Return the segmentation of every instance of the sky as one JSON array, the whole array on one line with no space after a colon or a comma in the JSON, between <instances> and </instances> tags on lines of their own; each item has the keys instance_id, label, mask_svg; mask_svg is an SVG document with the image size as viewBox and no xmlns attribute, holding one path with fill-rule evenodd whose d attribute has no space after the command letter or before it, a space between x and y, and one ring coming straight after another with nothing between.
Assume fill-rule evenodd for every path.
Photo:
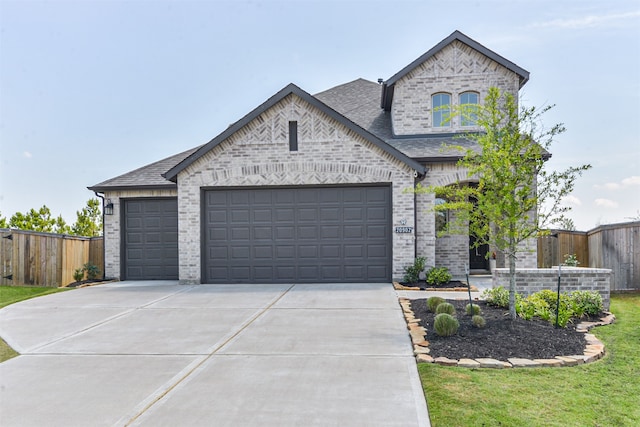
<instances>
[{"instance_id":1,"label":"sky","mask_svg":"<svg viewBox=\"0 0 640 427\"><path fill-rule=\"evenodd\" d=\"M86 187L207 142L291 82L312 94L357 79L387 79L456 30L461 32L530 72L530 81L521 89L521 105L538 107L556 105L542 117L546 127L563 122L568 131L556 137L547 170L563 170L573 165L592 164L565 202L574 209L568 214L579 230L586 231L599 225L640 219L640 4L635 0L602 1L580 0L374 1L168 1L0 1L0 215L6 217L45 205L72 224L78 212L94 194Z\"/></svg>"}]
</instances>

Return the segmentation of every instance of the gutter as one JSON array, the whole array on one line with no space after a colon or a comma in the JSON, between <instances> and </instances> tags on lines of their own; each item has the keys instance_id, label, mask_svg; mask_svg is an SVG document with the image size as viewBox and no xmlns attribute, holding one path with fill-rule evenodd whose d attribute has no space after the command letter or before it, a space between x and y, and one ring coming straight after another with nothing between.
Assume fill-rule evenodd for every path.
<instances>
[{"instance_id":1,"label":"gutter","mask_svg":"<svg viewBox=\"0 0 640 427\"><path fill-rule=\"evenodd\" d=\"M103 259L102 279L105 280L106 278L106 244L105 221L105 216L104 211L105 203L105 199L103 195L96 191L93 191L95 195L102 200L102 208L101 212L102 216L102 233L103 241L102 245Z\"/></svg>"},{"instance_id":2,"label":"gutter","mask_svg":"<svg viewBox=\"0 0 640 427\"><path fill-rule=\"evenodd\" d=\"M425 166L423 174L417 173L414 179L414 198L413 202L414 206L414 254L416 258L418 253L417 234L417 229L418 231L417 222L418 215L417 208L417 198L416 189L419 183L420 183L426 179L426 176L429 171L429 169Z\"/></svg>"}]
</instances>

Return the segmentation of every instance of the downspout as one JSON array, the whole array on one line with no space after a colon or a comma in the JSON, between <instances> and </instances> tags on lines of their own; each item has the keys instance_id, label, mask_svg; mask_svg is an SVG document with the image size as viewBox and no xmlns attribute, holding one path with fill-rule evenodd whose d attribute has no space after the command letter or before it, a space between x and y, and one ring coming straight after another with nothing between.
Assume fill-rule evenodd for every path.
<instances>
[{"instance_id":1,"label":"downspout","mask_svg":"<svg viewBox=\"0 0 640 427\"><path fill-rule=\"evenodd\" d=\"M95 195L102 200L102 208L101 212L102 216L102 232L103 242L102 246L103 256L103 264L102 279L105 280L106 276L105 269L106 271L106 244L105 221L105 213L104 215L105 200L104 196L94 190Z\"/></svg>"},{"instance_id":2,"label":"downspout","mask_svg":"<svg viewBox=\"0 0 640 427\"><path fill-rule=\"evenodd\" d=\"M425 179L429 169L425 167L424 174L421 174L416 171L414 173L414 198L413 202L414 206L414 254L417 259L418 253L418 247L417 230L418 232L417 221L418 216L417 209L417 195L416 191L419 184Z\"/></svg>"}]
</instances>

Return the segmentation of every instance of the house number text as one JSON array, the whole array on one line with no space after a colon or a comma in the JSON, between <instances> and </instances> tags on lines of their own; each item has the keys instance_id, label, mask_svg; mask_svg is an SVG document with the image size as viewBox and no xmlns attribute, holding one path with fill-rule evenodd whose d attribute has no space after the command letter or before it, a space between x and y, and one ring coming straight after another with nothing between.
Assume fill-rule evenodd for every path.
<instances>
[{"instance_id":1,"label":"house number text","mask_svg":"<svg viewBox=\"0 0 640 427\"><path fill-rule=\"evenodd\" d=\"M395 227L395 232L398 233L412 233L413 231L413 227L405 226L399 226Z\"/></svg>"}]
</instances>

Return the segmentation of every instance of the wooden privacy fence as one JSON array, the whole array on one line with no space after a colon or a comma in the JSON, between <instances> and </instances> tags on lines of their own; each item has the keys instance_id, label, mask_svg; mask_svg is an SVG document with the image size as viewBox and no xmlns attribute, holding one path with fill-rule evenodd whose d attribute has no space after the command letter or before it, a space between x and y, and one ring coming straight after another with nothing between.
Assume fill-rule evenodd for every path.
<instances>
[{"instance_id":1,"label":"wooden privacy fence","mask_svg":"<svg viewBox=\"0 0 640 427\"><path fill-rule=\"evenodd\" d=\"M563 263L565 254L576 254L580 267L605 268L612 270L611 291L640 290L640 221L625 223L604 225L587 232L556 230L551 230L551 236L542 237L538 239L538 268L546 268Z\"/></svg>"},{"instance_id":2,"label":"wooden privacy fence","mask_svg":"<svg viewBox=\"0 0 640 427\"><path fill-rule=\"evenodd\" d=\"M0 229L0 285L26 285L56 287L65 286L75 281L73 277L74 270L81 268L85 263L90 262L97 266L102 273L104 269L103 246L103 237L90 238L19 230Z\"/></svg>"},{"instance_id":3,"label":"wooden privacy fence","mask_svg":"<svg viewBox=\"0 0 640 427\"><path fill-rule=\"evenodd\" d=\"M581 267L589 267L589 252L588 237L586 232L578 232L558 230L551 230L551 234L538 238L538 268L548 268L562 264L565 260L565 256L575 254Z\"/></svg>"}]
</instances>

